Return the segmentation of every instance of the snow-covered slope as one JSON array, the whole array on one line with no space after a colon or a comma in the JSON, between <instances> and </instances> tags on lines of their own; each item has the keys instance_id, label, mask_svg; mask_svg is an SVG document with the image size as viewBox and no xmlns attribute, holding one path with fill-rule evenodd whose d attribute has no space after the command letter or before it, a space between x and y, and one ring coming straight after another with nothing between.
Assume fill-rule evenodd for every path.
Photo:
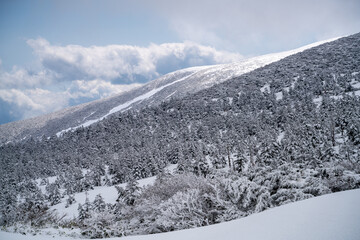
<instances>
[{"instance_id":1,"label":"snow-covered slope","mask_svg":"<svg viewBox=\"0 0 360 240\"><path fill-rule=\"evenodd\" d=\"M269 64L291 55L319 45L336 39L330 39L330 40L318 42L293 50L284 52L265 55L247 59L235 63L209 66L196 67L184 69L167 74L140 87L113 97L107 98L69 108L49 114L26 120L0 125L0 144L25 139L32 137L36 138L44 136L47 137L57 134L58 136L67 131L73 130L81 126L86 127L101 120L114 113L132 108L138 109L144 106L158 104L172 97L176 98L180 98L225 81Z\"/></svg>"},{"instance_id":2,"label":"snow-covered slope","mask_svg":"<svg viewBox=\"0 0 360 240\"><path fill-rule=\"evenodd\" d=\"M348 240L354 240L359 239L360 233L360 205L358 204L360 200L360 189L331 194L302 201L293 203L272 209L237 220L205 227L166 233L150 235L115 238L110 238L114 240L175 240L191 239L202 240L219 240L224 239L231 240L236 239L259 240L337 240L341 239ZM15 240L21 240L64 239L74 239L69 237L62 237L53 234L51 235L30 236L4 232L0 230L0 239Z\"/></svg>"}]
</instances>

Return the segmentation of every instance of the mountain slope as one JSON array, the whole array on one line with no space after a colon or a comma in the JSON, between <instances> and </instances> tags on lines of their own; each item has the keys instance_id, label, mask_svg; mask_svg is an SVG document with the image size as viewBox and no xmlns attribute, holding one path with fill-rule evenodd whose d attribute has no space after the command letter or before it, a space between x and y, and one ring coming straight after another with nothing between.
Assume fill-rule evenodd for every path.
<instances>
[{"instance_id":1,"label":"mountain slope","mask_svg":"<svg viewBox=\"0 0 360 240\"><path fill-rule=\"evenodd\" d=\"M171 231L204 226L232 220L288 203L339 191L360 188L360 88L360 34L355 34L304 51L179 99L171 99L158 105L123 112L119 111L88 127L66 132L60 137L54 137L40 141L32 139L0 146L0 192L0 224L4 226L30 223L42 227L50 222L58 226L76 226L84 236L92 237L123 236ZM112 203L105 204L102 196L96 196L93 202L87 201L78 203L78 217L70 220L58 219L50 210L65 202L70 206L76 201L85 201L83 192L100 189L94 187L116 186L127 182L125 189L119 188L112 192ZM154 185L139 190L135 180L156 176ZM166 173L163 169L171 164L178 164L173 175ZM57 178L54 182L46 181L48 177ZM42 178L40 184L34 181Z\"/></svg>"},{"instance_id":2,"label":"mountain slope","mask_svg":"<svg viewBox=\"0 0 360 240\"><path fill-rule=\"evenodd\" d=\"M13 141L17 141L31 137L38 138L43 136L48 137L56 134L59 136L66 131L73 130L81 126L85 127L97 122L114 113L120 111L124 111L128 109L139 109L145 106L161 104L159 103L170 98L181 98L232 78L279 60L288 56L336 39L331 39L324 41L315 43L294 50L251 58L236 63L211 66L195 67L181 70L167 74L143 86L110 98L95 101L66 109L34 118L6 124L0 126L0 144Z\"/></svg>"},{"instance_id":3,"label":"mountain slope","mask_svg":"<svg viewBox=\"0 0 360 240\"><path fill-rule=\"evenodd\" d=\"M251 240L286 240L290 239L295 240L336 240L340 239L353 240L357 239L360 235L360 205L358 204L360 200L360 190L352 190L343 192L331 194L286 205L275 208L237 220L205 227L160 234L114 238L109 238L112 240L162 240L166 240L170 239L175 240L191 239L202 240L219 240L225 238L231 240L241 238ZM0 238L10 240L39 240L53 238L51 239L73 240L74 238L60 236L56 234L32 236L0 231Z\"/></svg>"}]
</instances>

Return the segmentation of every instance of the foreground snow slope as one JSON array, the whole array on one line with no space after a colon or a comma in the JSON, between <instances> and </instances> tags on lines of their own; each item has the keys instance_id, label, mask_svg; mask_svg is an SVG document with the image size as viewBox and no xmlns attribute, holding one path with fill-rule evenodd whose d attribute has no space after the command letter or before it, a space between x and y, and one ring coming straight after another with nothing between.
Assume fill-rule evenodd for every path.
<instances>
[{"instance_id":1,"label":"foreground snow slope","mask_svg":"<svg viewBox=\"0 0 360 240\"><path fill-rule=\"evenodd\" d=\"M355 240L360 238L360 189L331 194L294 203L275 208L237 220L220 224L200 228L160 234L119 238L113 238L113 240L181 240L185 239L208 240L232 239L261 240L337 240L341 239L348 240ZM27 236L3 232L0 232L0 239L13 240L23 240L27 239L31 240L54 239L53 236ZM68 238L55 236L55 239L74 239Z\"/></svg>"}]
</instances>

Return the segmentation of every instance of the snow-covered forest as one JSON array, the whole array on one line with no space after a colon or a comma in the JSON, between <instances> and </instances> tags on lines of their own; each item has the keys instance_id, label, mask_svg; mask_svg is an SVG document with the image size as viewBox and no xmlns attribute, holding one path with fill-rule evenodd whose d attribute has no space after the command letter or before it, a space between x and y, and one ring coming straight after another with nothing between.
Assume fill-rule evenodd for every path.
<instances>
[{"instance_id":1,"label":"snow-covered forest","mask_svg":"<svg viewBox=\"0 0 360 240\"><path fill-rule=\"evenodd\" d=\"M236 240L240 237L250 240L266 239L271 240L287 239L298 240L315 240L324 239L328 240L349 239L357 239L360 234L360 230L358 226L358 220L360 216L360 205L358 204L360 197L360 189L356 189L337 193L329 194L323 196L296 202L278 207L240 219L204 227L165 233L161 234L143 235L126 237L110 238L113 240L127 239L136 240L166 240L170 239L175 240L191 239L204 240L214 240L223 239L225 235L227 240ZM40 234L33 232L31 234L11 233L0 231L0 239L13 240L46 240L52 238L64 240L82 239L71 236L65 236L54 231L50 228L48 228Z\"/></svg>"},{"instance_id":2,"label":"snow-covered forest","mask_svg":"<svg viewBox=\"0 0 360 240\"><path fill-rule=\"evenodd\" d=\"M307 50L181 99L173 98L158 105L112 115L96 124L57 136L40 139L27 139L22 142L5 144L0 147L0 223L3 229L18 230L25 226L35 229L52 226L78 230L78 234L91 238L157 233L204 226L236 219L284 204L326 194L360 187L360 33ZM116 187L116 202L106 202L100 192L93 200L76 201L75 195L82 192L89 192L98 187ZM77 210L76 217L64 216L53 209L64 202L67 208L75 205ZM140 187L136 180L156 176L156 180L151 184ZM177 166L172 172L167 170L168 165Z\"/></svg>"}]
</instances>

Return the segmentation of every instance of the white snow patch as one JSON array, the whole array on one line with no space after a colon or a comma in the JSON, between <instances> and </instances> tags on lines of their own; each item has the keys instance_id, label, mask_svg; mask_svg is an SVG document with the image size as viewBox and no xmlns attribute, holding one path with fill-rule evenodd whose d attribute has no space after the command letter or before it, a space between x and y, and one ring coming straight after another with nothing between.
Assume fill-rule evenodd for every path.
<instances>
[{"instance_id":1,"label":"white snow patch","mask_svg":"<svg viewBox=\"0 0 360 240\"><path fill-rule=\"evenodd\" d=\"M267 82L263 87L260 88L260 90L263 94L266 90L269 94L270 92L270 86Z\"/></svg>"},{"instance_id":2,"label":"white snow patch","mask_svg":"<svg viewBox=\"0 0 360 240\"><path fill-rule=\"evenodd\" d=\"M59 137L66 132L77 129L75 128L70 127L70 128L65 129L56 133L56 136Z\"/></svg>"},{"instance_id":3,"label":"white snow patch","mask_svg":"<svg viewBox=\"0 0 360 240\"><path fill-rule=\"evenodd\" d=\"M357 82L350 85L354 88L360 88L360 82Z\"/></svg>"},{"instance_id":4,"label":"white snow patch","mask_svg":"<svg viewBox=\"0 0 360 240\"><path fill-rule=\"evenodd\" d=\"M341 95L337 95L335 96L330 96L331 99L338 100L344 97Z\"/></svg>"},{"instance_id":5,"label":"white snow patch","mask_svg":"<svg viewBox=\"0 0 360 240\"><path fill-rule=\"evenodd\" d=\"M45 194L46 192L46 186L44 185L40 185L40 184L42 180L41 178L37 179L34 181L38 184L37 185L41 191L41 192ZM54 183L56 181L57 177L55 176L51 177L46 178L46 179L49 183L50 184Z\"/></svg>"},{"instance_id":6,"label":"white snow patch","mask_svg":"<svg viewBox=\"0 0 360 240\"><path fill-rule=\"evenodd\" d=\"M281 143L281 142L285 135L285 132L280 132L277 138L277 142L280 143Z\"/></svg>"},{"instance_id":7,"label":"white snow patch","mask_svg":"<svg viewBox=\"0 0 360 240\"><path fill-rule=\"evenodd\" d=\"M87 116L83 118L83 121L87 118L93 115L96 111L95 111L91 113Z\"/></svg>"},{"instance_id":8,"label":"white snow patch","mask_svg":"<svg viewBox=\"0 0 360 240\"><path fill-rule=\"evenodd\" d=\"M166 97L165 99L168 99L169 98L177 92L177 90L175 91Z\"/></svg>"},{"instance_id":9,"label":"white snow patch","mask_svg":"<svg viewBox=\"0 0 360 240\"><path fill-rule=\"evenodd\" d=\"M290 89L294 89L295 87L295 85L300 77L301 76L296 76L298 77L294 77L294 81L292 82L290 87L292 88Z\"/></svg>"},{"instance_id":10,"label":"white snow patch","mask_svg":"<svg viewBox=\"0 0 360 240\"><path fill-rule=\"evenodd\" d=\"M323 97L321 96L318 97L313 99L313 102L318 106L316 107L321 107L319 106L323 103L322 102Z\"/></svg>"},{"instance_id":11,"label":"white snow patch","mask_svg":"<svg viewBox=\"0 0 360 240\"><path fill-rule=\"evenodd\" d=\"M211 157L207 155L205 158L205 159L207 163L210 168L213 168L213 166L212 162L210 158Z\"/></svg>"},{"instance_id":12,"label":"white snow patch","mask_svg":"<svg viewBox=\"0 0 360 240\"><path fill-rule=\"evenodd\" d=\"M282 91L280 92L275 93L276 99L277 100L281 100L283 98L283 94Z\"/></svg>"}]
</instances>

